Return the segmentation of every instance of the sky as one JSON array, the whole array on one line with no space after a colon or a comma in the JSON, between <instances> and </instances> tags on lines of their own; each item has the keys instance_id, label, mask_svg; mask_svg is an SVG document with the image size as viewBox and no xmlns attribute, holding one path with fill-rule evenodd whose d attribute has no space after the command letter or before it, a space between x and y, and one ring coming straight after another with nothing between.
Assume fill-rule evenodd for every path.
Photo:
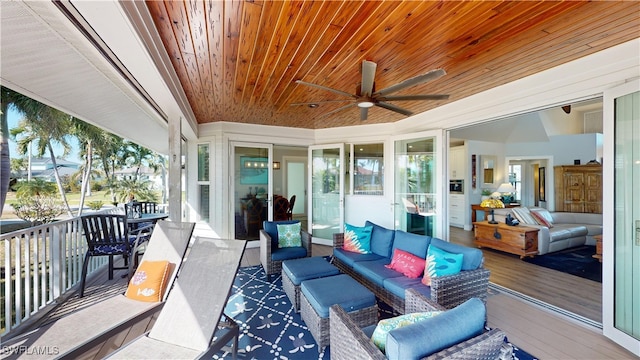
<instances>
[{"instance_id":1,"label":"sky","mask_svg":"<svg viewBox=\"0 0 640 360\"><path fill-rule=\"evenodd\" d=\"M18 126L18 124L22 118L22 115L10 107L7 113L7 118L9 131L14 128ZM65 157L66 160L73 162L82 163L82 161L79 156L78 145L76 139L70 139L71 151L68 156ZM18 158L22 157L17 151L17 144L10 136L9 140L10 158ZM53 146L56 157L62 156L63 152L62 146L60 146L54 143ZM48 153L42 157L49 157Z\"/></svg>"}]
</instances>

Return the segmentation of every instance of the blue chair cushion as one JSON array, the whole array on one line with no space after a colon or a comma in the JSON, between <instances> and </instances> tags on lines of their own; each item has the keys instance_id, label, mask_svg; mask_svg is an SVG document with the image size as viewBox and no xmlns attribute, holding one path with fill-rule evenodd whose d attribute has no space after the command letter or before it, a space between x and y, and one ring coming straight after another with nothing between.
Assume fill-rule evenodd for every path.
<instances>
[{"instance_id":1,"label":"blue chair cushion","mask_svg":"<svg viewBox=\"0 0 640 360\"><path fill-rule=\"evenodd\" d=\"M299 220L290 220L286 221L263 221L263 228L269 235L271 239L272 245L272 250L278 248L278 237L277 224L284 225L299 223Z\"/></svg>"},{"instance_id":2,"label":"blue chair cushion","mask_svg":"<svg viewBox=\"0 0 640 360\"><path fill-rule=\"evenodd\" d=\"M334 257L335 257L348 266L352 268L356 262L365 261L370 261L374 260L387 259L379 255L373 253L365 254L361 254L348 251L341 249L334 249L333 252Z\"/></svg>"},{"instance_id":3,"label":"blue chair cushion","mask_svg":"<svg viewBox=\"0 0 640 360\"><path fill-rule=\"evenodd\" d=\"M421 278L409 278L404 276L398 277L388 278L383 281L383 285L385 289L404 300L405 296L405 290L411 288L417 288L421 287L426 288L430 288L421 283ZM427 297L430 298L430 295Z\"/></svg>"},{"instance_id":4,"label":"blue chair cushion","mask_svg":"<svg viewBox=\"0 0 640 360\"><path fill-rule=\"evenodd\" d=\"M483 259L483 255L481 249L474 248L452 243L436 238L431 238L431 244L446 252L458 254L463 254L462 266L461 270L474 270L478 269L482 265Z\"/></svg>"},{"instance_id":5,"label":"blue chair cushion","mask_svg":"<svg viewBox=\"0 0 640 360\"><path fill-rule=\"evenodd\" d=\"M336 267L331 264L322 257L311 257L292 260L287 260L282 263L282 269L286 274L294 285L300 285L302 281L317 278L335 275L337 275L341 272Z\"/></svg>"},{"instance_id":6,"label":"blue chair cushion","mask_svg":"<svg viewBox=\"0 0 640 360\"><path fill-rule=\"evenodd\" d=\"M411 253L423 259L426 259L427 250L431 240L431 236L428 236L410 233L400 230L396 230L393 245L393 250L400 249Z\"/></svg>"},{"instance_id":7,"label":"blue chair cushion","mask_svg":"<svg viewBox=\"0 0 640 360\"><path fill-rule=\"evenodd\" d=\"M388 229L373 223L369 221L365 221L365 226L372 226L371 243L371 252L373 253L390 259L392 254L392 246L394 239L395 234L395 230Z\"/></svg>"},{"instance_id":8,"label":"blue chair cushion","mask_svg":"<svg viewBox=\"0 0 640 360\"><path fill-rule=\"evenodd\" d=\"M125 244L117 244L113 245L99 245L94 247L93 251L89 252L93 255L105 255L118 254L122 254L126 253L127 248Z\"/></svg>"},{"instance_id":9,"label":"blue chair cushion","mask_svg":"<svg viewBox=\"0 0 640 360\"><path fill-rule=\"evenodd\" d=\"M287 247L289 248L284 248L272 250L271 257L272 261L280 261L292 259L302 258L307 256L307 252L306 248L302 247Z\"/></svg>"},{"instance_id":10,"label":"blue chair cushion","mask_svg":"<svg viewBox=\"0 0 640 360\"><path fill-rule=\"evenodd\" d=\"M316 312L322 318L329 318L329 307L335 304L339 304L346 312L350 312L373 306L377 303L374 294L348 275L343 274L333 276L303 281L300 288L302 293Z\"/></svg>"},{"instance_id":11,"label":"blue chair cushion","mask_svg":"<svg viewBox=\"0 0 640 360\"><path fill-rule=\"evenodd\" d=\"M383 287L384 280L390 278L397 277L401 277L405 276L401 273L384 266L390 264L390 259L385 258L380 260L355 262L353 269L361 275L381 287Z\"/></svg>"},{"instance_id":12,"label":"blue chair cushion","mask_svg":"<svg viewBox=\"0 0 640 360\"><path fill-rule=\"evenodd\" d=\"M388 359L395 360L420 359L481 334L483 330L486 317L486 309L484 303L476 298L472 298L454 308L444 312L437 316L390 331L386 340L386 355Z\"/></svg>"}]
</instances>

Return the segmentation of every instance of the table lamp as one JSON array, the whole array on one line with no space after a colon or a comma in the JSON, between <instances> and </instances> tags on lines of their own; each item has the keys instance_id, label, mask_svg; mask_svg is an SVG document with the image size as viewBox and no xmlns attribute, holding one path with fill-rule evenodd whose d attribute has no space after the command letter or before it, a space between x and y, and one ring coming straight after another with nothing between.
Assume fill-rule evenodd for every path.
<instances>
[{"instance_id":1,"label":"table lamp","mask_svg":"<svg viewBox=\"0 0 640 360\"><path fill-rule=\"evenodd\" d=\"M508 204L512 202L513 200L513 196L512 194L517 191L516 190L511 183L503 183L498 187L499 188L495 191L501 194L502 200L504 204Z\"/></svg>"},{"instance_id":2,"label":"table lamp","mask_svg":"<svg viewBox=\"0 0 640 360\"><path fill-rule=\"evenodd\" d=\"M498 199L486 199L481 202L481 207L486 207L491 209L490 213L491 215L491 220L488 221L489 224L495 224L499 223L495 220L494 211L495 208L503 208L506 206Z\"/></svg>"}]
</instances>

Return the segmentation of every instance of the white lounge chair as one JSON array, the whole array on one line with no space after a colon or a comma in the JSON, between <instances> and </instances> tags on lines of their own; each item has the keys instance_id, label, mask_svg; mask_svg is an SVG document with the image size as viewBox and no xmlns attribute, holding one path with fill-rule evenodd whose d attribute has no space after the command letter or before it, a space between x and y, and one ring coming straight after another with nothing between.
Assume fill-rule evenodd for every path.
<instances>
[{"instance_id":1,"label":"white lounge chair","mask_svg":"<svg viewBox=\"0 0 640 360\"><path fill-rule=\"evenodd\" d=\"M122 293L65 316L33 331L3 343L3 347L22 348L25 352L8 352L2 355L2 359L26 358L30 359L76 358L92 345L103 341L109 334L113 334L147 316L164 302L146 302L129 299ZM141 261L151 261L166 260L175 265L169 279L167 288L163 300L167 298L172 284L181 265L192 235L195 224L166 221L157 222Z\"/></svg>"},{"instance_id":2,"label":"white lounge chair","mask_svg":"<svg viewBox=\"0 0 640 360\"><path fill-rule=\"evenodd\" d=\"M129 343L110 355L110 359L190 359L210 357L233 339L233 356L236 357L238 330L237 325L233 326L230 331L218 330L225 306L231 291L232 285L246 245L246 241L197 238L189 252L172 290L151 331ZM213 341L215 335L217 339Z\"/></svg>"}]
</instances>

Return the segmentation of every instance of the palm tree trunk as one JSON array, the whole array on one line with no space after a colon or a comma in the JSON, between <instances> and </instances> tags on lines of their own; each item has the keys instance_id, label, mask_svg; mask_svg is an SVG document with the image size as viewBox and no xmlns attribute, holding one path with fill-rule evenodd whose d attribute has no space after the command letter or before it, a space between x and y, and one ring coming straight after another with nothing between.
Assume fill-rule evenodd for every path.
<instances>
[{"instance_id":1,"label":"palm tree trunk","mask_svg":"<svg viewBox=\"0 0 640 360\"><path fill-rule=\"evenodd\" d=\"M49 150L51 160L54 167L54 173L57 185L62 199L67 211L69 217L73 217L73 213L71 211L61 180L58 171L57 164L54 153L53 149L50 142L48 142L47 147Z\"/></svg>"},{"instance_id":2,"label":"palm tree trunk","mask_svg":"<svg viewBox=\"0 0 640 360\"><path fill-rule=\"evenodd\" d=\"M10 180L10 150L8 144L8 125L7 116L8 104L5 100L7 99L2 99L0 106L0 133L1 137L0 146L0 215L2 215Z\"/></svg>"},{"instance_id":3,"label":"palm tree trunk","mask_svg":"<svg viewBox=\"0 0 640 360\"><path fill-rule=\"evenodd\" d=\"M83 207L84 207L85 197L89 183L90 176L91 172L92 162L92 148L91 141L88 141L86 147L86 157L83 175L82 176L82 181L80 199L78 213L78 217L82 215Z\"/></svg>"}]
</instances>

